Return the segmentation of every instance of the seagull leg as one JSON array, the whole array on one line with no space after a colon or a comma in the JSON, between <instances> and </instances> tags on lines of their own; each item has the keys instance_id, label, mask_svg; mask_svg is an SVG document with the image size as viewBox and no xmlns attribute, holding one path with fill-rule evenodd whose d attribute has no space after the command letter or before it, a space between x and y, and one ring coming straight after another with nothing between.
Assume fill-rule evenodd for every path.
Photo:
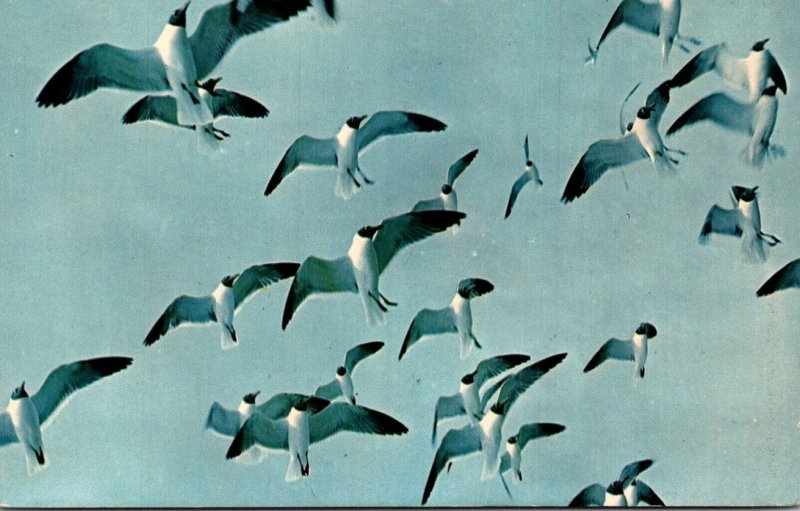
<instances>
[{"instance_id":1,"label":"seagull leg","mask_svg":"<svg viewBox=\"0 0 800 511\"><path fill-rule=\"evenodd\" d=\"M675 39L679 41L683 41L695 46L698 46L702 44L702 41L695 38L691 37L684 36L680 34L676 34Z\"/></svg>"},{"instance_id":2,"label":"seagull leg","mask_svg":"<svg viewBox=\"0 0 800 511\"><path fill-rule=\"evenodd\" d=\"M200 102L198 98L190 91L186 85L186 84L182 83L181 86L183 89L189 96L193 104L198 105Z\"/></svg>"},{"instance_id":3,"label":"seagull leg","mask_svg":"<svg viewBox=\"0 0 800 511\"><path fill-rule=\"evenodd\" d=\"M379 292L379 295L380 297L387 306L396 306L399 304L396 302L390 301L390 300L386 298L383 294Z\"/></svg>"},{"instance_id":4,"label":"seagull leg","mask_svg":"<svg viewBox=\"0 0 800 511\"><path fill-rule=\"evenodd\" d=\"M221 135L226 138L230 137L230 134L227 132L223 130L213 127L214 132Z\"/></svg>"},{"instance_id":5,"label":"seagull leg","mask_svg":"<svg viewBox=\"0 0 800 511\"><path fill-rule=\"evenodd\" d=\"M379 307L383 312L388 312L388 310L372 292L367 293Z\"/></svg>"},{"instance_id":6,"label":"seagull leg","mask_svg":"<svg viewBox=\"0 0 800 511\"><path fill-rule=\"evenodd\" d=\"M356 167L357 172L361 175L363 179L366 184L370 185L374 184L374 181L368 178L361 169L359 165L358 167Z\"/></svg>"},{"instance_id":7,"label":"seagull leg","mask_svg":"<svg viewBox=\"0 0 800 511\"><path fill-rule=\"evenodd\" d=\"M775 236L764 232L759 232L758 237L765 242L770 246L774 246L782 242L781 240Z\"/></svg>"},{"instance_id":8,"label":"seagull leg","mask_svg":"<svg viewBox=\"0 0 800 511\"><path fill-rule=\"evenodd\" d=\"M482 345L478 342L477 338L471 333L470 332L470 337L478 349L482 349Z\"/></svg>"},{"instance_id":9,"label":"seagull leg","mask_svg":"<svg viewBox=\"0 0 800 511\"><path fill-rule=\"evenodd\" d=\"M502 473L500 473L500 479L507 494L509 498L513 500L513 497L510 491Z\"/></svg>"},{"instance_id":10,"label":"seagull leg","mask_svg":"<svg viewBox=\"0 0 800 511\"><path fill-rule=\"evenodd\" d=\"M679 149L670 148L665 146L665 150L669 152L673 152L678 154L682 156L686 156L689 154L684 151Z\"/></svg>"},{"instance_id":11,"label":"seagull leg","mask_svg":"<svg viewBox=\"0 0 800 511\"><path fill-rule=\"evenodd\" d=\"M349 176L350 176L357 188L359 188L361 187L361 183L357 180L352 171L349 167L346 169Z\"/></svg>"},{"instance_id":12,"label":"seagull leg","mask_svg":"<svg viewBox=\"0 0 800 511\"><path fill-rule=\"evenodd\" d=\"M677 44L680 49L686 53L691 53L691 50L686 46L680 43Z\"/></svg>"}]
</instances>

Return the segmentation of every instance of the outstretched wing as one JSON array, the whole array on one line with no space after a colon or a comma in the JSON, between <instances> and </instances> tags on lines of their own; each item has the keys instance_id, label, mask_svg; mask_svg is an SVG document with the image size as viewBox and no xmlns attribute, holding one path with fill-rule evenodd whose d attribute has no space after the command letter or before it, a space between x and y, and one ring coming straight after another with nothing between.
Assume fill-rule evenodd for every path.
<instances>
[{"instance_id":1,"label":"outstretched wing","mask_svg":"<svg viewBox=\"0 0 800 511\"><path fill-rule=\"evenodd\" d=\"M341 396L341 386L338 381L335 379L327 383L318 387L314 392L314 396L330 401L332 401Z\"/></svg>"},{"instance_id":2,"label":"outstretched wing","mask_svg":"<svg viewBox=\"0 0 800 511\"><path fill-rule=\"evenodd\" d=\"M636 483L637 494L640 501L644 502L652 506L666 506L662 499L646 484L640 480L637 480Z\"/></svg>"},{"instance_id":3,"label":"outstretched wing","mask_svg":"<svg viewBox=\"0 0 800 511\"><path fill-rule=\"evenodd\" d=\"M479 278L468 278L460 281L458 289L459 294L463 295L466 294L468 299L472 299L489 293L494 290L494 285L487 280Z\"/></svg>"},{"instance_id":4,"label":"outstretched wing","mask_svg":"<svg viewBox=\"0 0 800 511\"><path fill-rule=\"evenodd\" d=\"M619 125L620 135L625 135L628 131L627 125L624 120L624 108L626 104L629 99L635 92L642 83L643 82L638 82L634 87L628 94L621 104L619 112Z\"/></svg>"},{"instance_id":5,"label":"outstretched wing","mask_svg":"<svg viewBox=\"0 0 800 511\"><path fill-rule=\"evenodd\" d=\"M786 265L770 277L757 291L757 296L765 296L777 291L793 287L800 287L800 259L796 259Z\"/></svg>"},{"instance_id":6,"label":"outstretched wing","mask_svg":"<svg viewBox=\"0 0 800 511\"><path fill-rule=\"evenodd\" d=\"M528 442L537 438L555 435L565 430L565 426L554 423L531 423L521 426L516 436L518 445L520 449L524 449Z\"/></svg>"},{"instance_id":7,"label":"outstretched wing","mask_svg":"<svg viewBox=\"0 0 800 511\"><path fill-rule=\"evenodd\" d=\"M211 109L215 118L224 116L233 117L260 118L265 117L269 114L269 110L259 102L249 97L236 92L224 89L215 89L211 97Z\"/></svg>"},{"instance_id":8,"label":"outstretched wing","mask_svg":"<svg viewBox=\"0 0 800 511\"><path fill-rule=\"evenodd\" d=\"M264 195L269 196L281 182L288 175L299 166L303 165L320 166L335 166L337 161L335 140L331 138L321 139L303 135L292 144L286 152L273 173L266 187Z\"/></svg>"},{"instance_id":9,"label":"outstretched wing","mask_svg":"<svg viewBox=\"0 0 800 511\"><path fill-rule=\"evenodd\" d=\"M610 33L624 23L638 30L658 36L660 23L660 8L658 3L646 3L640 0L623 0L618 6L605 28L596 47L598 48Z\"/></svg>"},{"instance_id":10,"label":"outstretched wing","mask_svg":"<svg viewBox=\"0 0 800 511\"><path fill-rule=\"evenodd\" d=\"M42 386L31 399L38 412L40 423L43 429L57 416L59 411L65 406L73 393L103 378L118 372L126 368L132 363L132 359L128 357L101 357L92 359L83 360L59 366L49 374Z\"/></svg>"},{"instance_id":11,"label":"outstretched wing","mask_svg":"<svg viewBox=\"0 0 800 511\"><path fill-rule=\"evenodd\" d=\"M130 107L123 116L122 121L125 124L131 124L146 121L159 121L170 125L179 126L177 115L177 102L173 96L164 95L158 96L149 95L142 98ZM186 128L193 129L193 126L180 126Z\"/></svg>"},{"instance_id":12,"label":"outstretched wing","mask_svg":"<svg viewBox=\"0 0 800 511\"><path fill-rule=\"evenodd\" d=\"M474 378L474 384L478 389L488 380L516 366L526 362L530 359L530 356L522 354L507 354L489 358L482 361L476 366Z\"/></svg>"},{"instance_id":13,"label":"outstretched wing","mask_svg":"<svg viewBox=\"0 0 800 511\"><path fill-rule=\"evenodd\" d=\"M344 403L332 403L318 413L313 415L309 419L310 443L315 443L323 440L339 432L346 431L382 435L401 435L407 433L408 429L400 422L384 413L361 406Z\"/></svg>"},{"instance_id":14,"label":"outstretched wing","mask_svg":"<svg viewBox=\"0 0 800 511\"><path fill-rule=\"evenodd\" d=\"M424 505L427 501L434 487L438 475L452 459L472 454L481 452L481 439L480 428L476 425L470 425L463 428L450 430L444 437L435 455L424 490L421 503Z\"/></svg>"},{"instance_id":15,"label":"outstretched wing","mask_svg":"<svg viewBox=\"0 0 800 511\"><path fill-rule=\"evenodd\" d=\"M409 349L422 337L428 335L434 335L444 333L453 333L457 332L455 321L451 307L447 307L442 309L423 309L418 312L414 318L408 330L403 342L398 358L399 361Z\"/></svg>"},{"instance_id":16,"label":"outstretched wing","mask_svg":"<svg viewBox=\"0 0 800 511\"><path fill-rule=\"evenodd\" d=\"M614 338L611 338L599 349L585 367L583 371L585 373L590 371L598 366L606 360L610 358L626 361L634 361L634 356L633 345L631 341L627 341Z\"/></svg>"},{"instance_id":17,"label":"outstretched wing","mask_svg":"<svg viewBox=\"0 0 800 511\"><path fill-rule=\"evenodd\" d=\"M198 297L183 295L175 299L166 309L156 322L148 333L144 341L144 345L148 346L153 344L172 329L188 324L202 324L216 321L214 310L213 300L210 296Z\"/></svg>"},{"instance_id":18,"label":"outstretched wing","mask_svg":"<svg viewBox=\"0 0 800 511\"><path fill-rule=\"evenodd\" d=\"M286 418L275 420L258 414L255 414L248 418L236 434L226 454L226 459L233 459L249 449L255 444L271 449L282 450L288 450L288 424Z\"/></svg>"},{"instance_id":19,"label":"outstretched wing","mask_svg":"<svg viewBox=\"0 0 800 511\"><path fill-rule=\"evenodd\" d=\"M699 238L699 243L703 244L707 243L711 233L716 233L741 237L743 232L739 223L741 214L737 209L726 209L715 204L709 211L702 226Z\"/></svg>"},{"instance_id":20,"label":"outstretched wing","mask_svg":"<svg viewBox=\"0 0 800 511\"><path fill-rule=\"evenodd\" d=\"M303 394L293 393L280 393L273 396L269 399L256 407L256 413L263 416L273 419L279 419L287 416L293 406L303 400L308 398L309 396ZM323 405L320 403L318 407L319 408Z\"/></svg>"},{"instance_id":21,"label":"outstretched wing","mask_svg":"<svg viewBox=\"0 0 800 511\"><path fill-rule=\"evenodd\" d=\"M460 394L453 394L455 395L444 396L440 396L436 403L432 431L432 444L435 445L436 441L438 422L447 418L462 415L466 413L463 404L463 400Z\"/></svg>"},{"instance_id":22,"label":"outstretched wing","mask_svg":"<svg viewBox=\"0 0 800 511\"><path fill-rule=\"evenodd\" d=\"M351 374L358 363L368 357L380 350L384 345L384 343L380 341L373 341L360 344L350 349L346 354L344 367L346 368L347 372Z\"/></svg>"},{"instance_id":23,"label":"outstretched wing","mask_svg":"<svg viewBox=\"0 0 800 511\"><path fill-rule=\"evenodd\" d=\"M357 132L357 145L359 152L364 151L371 143L384 136L420 132L443 131L447 125L429 116L415 113L400 111L382 111L374 114L361 125Z\"/></svg>"},{"instance_id":24,"label":"outstretched wing","mask_svg":"<svg viewBox=\"0 0 800 511\"><path fill-rule=\"evenodd\" d=\"M298 263L270 263L268 264L254 265L244 270L237 278L233 285L233 290L236 313L245 304L251 300L256 292L263 289L264 291L270 285L281 280L294 276L300 266Z\"/></svg>"},{"instance_id":25,"label":"outstretched wing","mask_svg":"<svg viewBox=\"0 0 800 511\"><path fill-rule=\"evenodd\" d=\"M462 157L449 167L447 179L447 184L452 187L457 179L472 162L478 153L478 149L475 149Z\"/></svg>"},{"instance_id":26,"label":"outstretched wing","mask_svg":"<svg viewBox=\"0 0 800 511\"><path fill-rule=\"evenodd\" d=\"M508 378L506 382L501 386L497 403L505 403L505 413L507 414L510 408L520 395L533 385L539 379L553 368L562 362L566 357L568 353L560 353L540 360L524 368Z\"/></svg>"},{"instance_id":27,"label":"outstretched wing","mask_svg":"<svg viewBox=\"0 0 800 511\"><path fill-rule=\"evenodd\" d=\"M579 507L602 506L605 499L605 488L601 485L596 483L585 488L569 503L568 507Z\"/></svg>"},{"instance_id":28,"label":"outstretched wing","mask_svg":"<svg viewBox=\"0 0 800 511\"><path fill-rule=\"evenodd\" d=\"M623 483L623 488L625 487L641 473L653 464L653 459L644 459L629 464L624 467L621 472L618 480Z\"/></svg>"},{"instance_id":29,"label":"outstretched wing","mask_svg":"<svg viewBox=\"0 0 800 511\"><path fill-rule=\"evenodd\" d=\"M666 134L671 135L684 127L705 120L709 120L720 126L731 130L748 134L752 133L752 126L755 110L754 105L742 103L731 98L722 92L718 92L703 98L688 109L671 125Z\"/></svg>"},{"instance_id":30,"label":"outstretched wing","mask_svg":"<svg viewBox=\"0 0 800 511\"><path fill-rule=\"evenodd\" d=\"M240 427L240 415L237 411L224 408L220 403L215 401L210 408L206 421L205 428L213 431L223 436L232 437L236 435Z\"/></svg>"},{"instance_id":31,"label":"outstretched wing","mask_svg":"<svg viewBox=\"0 0 800 511\"><path fill-rule=\"evenodd\" d=\"M332 260L327 260L311 256L306 259L298 269L287 296L281 327L285 330L294 313L307 297L319 293L350 292L354 293L358 290L351 262L348 257L343 257Z\"/></svg>"}]
</instances>

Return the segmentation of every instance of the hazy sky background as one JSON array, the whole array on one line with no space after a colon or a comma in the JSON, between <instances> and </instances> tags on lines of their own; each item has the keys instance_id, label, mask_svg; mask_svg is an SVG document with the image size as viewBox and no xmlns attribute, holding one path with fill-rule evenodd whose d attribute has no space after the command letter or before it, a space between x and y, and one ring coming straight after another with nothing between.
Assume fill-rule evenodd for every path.
<instances>
[{"instance_id":1,"label":"hazy sky background","mask_svg":"<svg viewBox=\"0 0 800 511\"><path fill-rule=\"evenodd\" d=\"M225 120L218 125L232 134L220 156L200 154L193 133L150 125L123 126L119 118L141 95L103 91L56 109L39 109L33 100L49 77L76 53L100 41L133 48L151 45L178 2L0 1L1 122L0 255L2 348L0 379L3 400L23 379L35 391L51 369L62 363L105 355L133 356L133 366L81 392L43 436L50 467L29 478L19 444L0 449L0 502L17 506L213 506L418 505L433 456L430 430L436 398L457 391L459 378L487 356L520 351L536 360L565 350L570 355L517 402L503 427L506 438L527 422L562 422L565 433L531 443L523 453L523 480L510 501L498 479L480 483L481 458L464 459L439 479L429 502L433 505L564 505L588 483L608 484L626 463L649 456L657 461L642 477L669 505L768 505L800 501L799 293L792 291L756 299L755 291L773 272L800 255L798 109L797 5L792 1L685 1L680 31L709 45L724 41L740 56L763 37L787 76L789 96L779 95L780 109L773 139L787 154L756 172L739 158L748 138L707 124L688 128L667 141L687 151L676 178L659 178L648 161L626 166L627 190L619 171L611 171L574 204L558 203L568 175L591 141L616 136L620 101L639 80L644 83L626 109L631 120L647 93L678 70L690 56L674 47L668 67L661 66L657 39L622 27L604 42L596 67L583 67L588 37L595 44L618 2L497 1L338 1L340 20L330 27L310 13L239 42L212 75L225 77L221 86L253 96L272 111L267 120ZM480 153L455 186L467 216L458 235L441 234L400 253L380 280L383 293L398 302L385 327L367 328L359 299L353 294L306 302L284 333L279 324L289 280L275 285L235 316L241 346L223 353L217 328L179 329L148 349L140 344L153 323L176 295L210 293L222 278L252 264L344 255L357 228L406 211L421 199L436 196L451 162L477 147ZM387 347L359 367L354 376L359 403L392 414L411 429L403 438L341 434L310 449L311 477L295 484L284 483L287 455L272 456L256 467L225 460L228 443L202 429L213 400L234 408L245 393L310 392L328 380L351 345L382 339ZM449 125L444 133L396 137L376 145L362 160L362 168L377 183L346 203L333 196L333 172L295 172L267 199L263 187L288 146L300 135L331 136L347 117L386 109L406 109L438 117ZM473 303L474 332L485 348L460 361L455 334L419 343L398 363L396 353L416 311L448 304L460 279L472 276L490 279L497 289ZM743 264L738 239L715 237L707 247L696 242L706 212L715 203L728 207L730 185L759 186L763 228L783 240L764 265ZM608 337L627 338L642 320L656 325L644 380L633 381L633 365L612 361L585 375L581 368ZM524 164L522 142L526 133L545 188L523 190L510 220L502 220L508 193ZM726 86L711 74L673 93L661 131L697 99ZM194 0L187 14L190 33L213 1ZM441 432L465 422L443 422Z\"/></svg>"}]
</instances>

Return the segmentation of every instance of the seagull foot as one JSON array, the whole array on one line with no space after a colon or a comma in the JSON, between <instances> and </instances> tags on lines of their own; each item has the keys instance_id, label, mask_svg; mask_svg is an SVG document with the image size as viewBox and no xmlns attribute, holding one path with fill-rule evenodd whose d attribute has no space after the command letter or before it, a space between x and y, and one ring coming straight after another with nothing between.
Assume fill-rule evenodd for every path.
<instances>
[{"instance_id":1,"label":"seagull foot","mask_svg":"<svg viewBox=\"0 0 800 511\"><path fill-rule=\"evenodd\" d=\"M584 61L584 65L586 66L595 65L596 61L598 49L593 49L589 39L587 39L587 43L589 52L589 54Z\"/></svg>"},{"instance_id":2,"label":"seagull foot","mask_svg":"<svg viewBox=\"0 0 800 511\"><path fill-rule=\"evenodd\" d=\"M379 293L380 298L382 299L385 305L394 307L398 305L398 303L390 300L385 297L382 293Z\"/></svg>"}]
</instances>

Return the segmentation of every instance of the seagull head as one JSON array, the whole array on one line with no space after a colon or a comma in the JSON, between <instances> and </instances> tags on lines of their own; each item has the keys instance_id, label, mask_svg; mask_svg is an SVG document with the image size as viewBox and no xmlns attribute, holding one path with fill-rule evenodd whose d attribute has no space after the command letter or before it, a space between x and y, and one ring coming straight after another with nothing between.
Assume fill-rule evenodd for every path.
<instances>
[{"instance_id":1,"label":"seagull head","mask_svg":"<svg viewBox=\"0 0 800 511\"><path fill-rule=\"evenodd\" d=\"M609 494L615 495L619 495L623 494L623 481L617 480L609 485L606 490Z\"/></svg>"},{"instance_id":2,"label":"seagull head","mask_svg":"<svg viewBox=\"0 0 800 511\"><path fill-rule=\"evenodd\" d=\"M208 92L213 94L216 86L222 79L222 77L217 78L210 78L201 84L200 83L200 87Z\"/></svg>"},{"instance_id":3,"label":"seagull head","mask_svg":"<svg viewBox=\"0 0 800 511\"><path fill-rule=\"evenodd\" d=\"M636 334L641 335L645 335L649 338L653 338L657 336L657 331L655 327L651 324L646 322L642 322L636 330Z\"/></svg>"},{"instance_id":4,"label":"seagull head","mask_svg":"<svg viewBox=\"0 0 800 511\"><path fill-rule=\"evenodd\" d=\"M442 194L447 195L448 195L453 192L453 187L448 184L444 184L441 189Z\"/></svg>"},{"instance_id":5,"label":"seagull head","mask_svg":"<svg viewBox=\"0 0 800 511\"><path fill-rule=\"evenodd\" d=\"M769 38L767 38L757 42L752 46L751 51L756 52L758 52L763 51L766 44L769 40Z\"/></svg>"},{"instance_id":6,"label":"seagull head","mask_svg":"<svg viewBox=\"0 0 800 511\"><path fill-rule=\"evenodd\" d=\"M229 275L225 277L221 280L221 283L226 287L232 287L234 282L239 275L240 274L236 274L232 275Z\"/></svg>"},{"instance_id":7,"label":"seagull head","mask_svg":"<svg viewBox=\"0 0 800 511\"><path fill-rule=\"evenodd\" d=\"M367 118L367 117L368 116L365 115L361 116L354 116L349 118L346 122L347 125L351 128L355 130L359 129L363 120Z\"/></svg>"},{"instance_id":8,"label":"seagull head","mask_svg":"<svg viewBox=\"0 0 800 511\"><path fill-rule=\"evenodd\" d=\"M244 396L242 401L248 404L255 404L256 397L260 394L260 390L253 393L249 393Z\"/></svg>"},{"instance_id":9,"label":"seagull head","mask_svg":"<svg viewBox=\"0 0 800 511\"><path fill-rule=\"evenodd\" d=\"M756 199L757 193L758 186L754 187L745 189L740 195L739 200L747 202L751 202Z\"/></svg>"},{"instance_id":10,"label":"seagull head","mask_svg":"<svg viewBox=\"0 0 800 511\"><path fill-rule=\"evenodd\" d=\"M169 20L169 24L174 26L181 27L185 28L186 24L186 12L191 2L189 0L184 6L174 11Z\"/></svg>"},{"instance_id":11,"label":"seagull head","mask_svg":"<svg viewBox=\"0 0 800 511\"><path fill-rule=\"evenodd\" d=\"M504 415L506 406L507 406L507 400L502 400L504 401L499 401L492 405L490 409L495 414L500 416Z\"/></svg>"},{"instance_id":12,"label":"seagull head","mask_svg":"<svg viewBox=\"0 0 800 511\"><path fill-rule=\"evenodd\" d=\"M342 377L345 376L347 373L347 371L345 367L343 366L338 366L336 370L337 377L338 376Z\"/></svg>"},{"instance_id":13,"label":"seagull head","mask_svg":"<svg viewBox=\"0 0 800 511\"><path fill-rule=\"evenodd\" d=\"M461 379L461 383L465 385L470 385L474 383L475 377L475 373L473 372L471 373L465 374Z\"/></svg>"},{"instance_id":14,"label":"seagull head","mask_svg":"<svg viewBox=\"0 0 800 511\"><path fill-rule=\"evenodd\" d=\"M376 226L364 226L358 230L358 235L364 238L372 239L377 231L381 229L384 225L380 224Z\"/></svg>"},{"instance_id":15,"label":"seagull head","mask_svg":"<svg viewBox=\"0 0 800 511\"><path fill-rule=\"evenodd\" d=\"M517 436L516 435L510 436L507 441L507 444L514 446L517 442Z\"/></svg>"},{"instance_id":16,"label":"seagull head","mask_svg":"<svg viewBox=\"0 0 800 511\"><path fill-rule=\"evenodd\" d=\"M774 84L762 90L762 95L771 96L775 96L778 89L777 85Z\"/></svg>"},{"instance_id":17,"label":"seagull head","mask_svg":"<svg viewBox=\"0 0 800 511\"><path fill-rule=\"evenodd\" d=\"M25 382L23 381L21 385L15 389L14 390L11 395L11 399L16 399L25 398L29 397L27 392L25 388Z\"/></svg>"},{"instance_id":18,"label":"seagull head","mask_svg":"<svg viewBox=\"0 0 800 511\"><path fill-rule=\"evenodd\" d=\"M648 105L643 107L639 109L637 113L637 117L644 120L648 119L651 117L651 113L656 109L655 105L654 104L652 105Z\"/></svg>"}]
</instances>

